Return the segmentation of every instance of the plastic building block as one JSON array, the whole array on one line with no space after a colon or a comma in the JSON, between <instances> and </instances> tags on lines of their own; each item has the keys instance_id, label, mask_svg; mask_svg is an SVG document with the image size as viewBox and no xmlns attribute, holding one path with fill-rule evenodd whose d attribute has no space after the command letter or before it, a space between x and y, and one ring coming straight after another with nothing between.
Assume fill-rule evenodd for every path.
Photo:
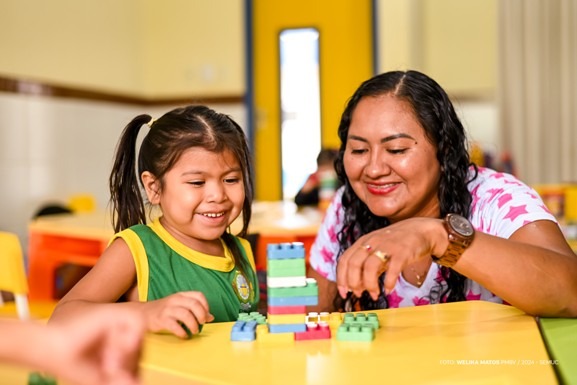
<instances>
[{"instance_id":1,"label":"plastic building block","mask_svg":"<svg viewBox=\"0 0 577 385\"><path fill-rule=\"evenodd\" d=\"M268 313L268 321L269 325L280 324L297 324L301 323L301 324L305 323L305 316L304 312L299 314L285 314L277 315Z\"/></svg>"},{"instance_id":2,"label":"plastic building block","mask_svg":"<svg viewBox=\"0 0 577 385\"><path fill-rule=\"evenodd\" d=\"M338 312L332 312L328 315L329 319L328 322L330 327L333 332L333 333L339 328L342 323L342 314ZM319 314L321 321L326 317L327 317L327 314L328 313L324 312Z\"/></svg>"},{"instance_id":3,"label":"plastic building block","mask_svg":"<svg viewBox=\"0 0 577 385\"><path fill-rule=\"evenodd\" d=\"M306 276L306 265L304 259L300 258L301 259L272 259L267 262L267 276L270 277Z\"/></svg>"},{"instance_id":4,"label":"plastic building block","mask_svg":"<svg viewBox=\"0 0 577 385\"><path fill-rule=\"evenodd\" d=\"M306 331L306 324L302 323L298 324L271 324L269 323L268 327L270 333L291 333L302 332ZM304 316L303 314L303 318L304 320Z\"/></svg>"},{"instance_id":5,"label":"plastic building block","mask_svg":"<svg viewBox=\"0 0 577 385\"><path fill-rule=\"evenodd\" d=\"M306 306L304 305L288 306L272 306L268 305L267 310L269 315L274 314L305 314L306 312Z\"/></svg>"},{"instance_id":6,"label":"plastic building block","mask_svg":"<svg viewBox=\"0 0 577 385\"><path fill-rule=\"evenodd\" d=\"M316 296L289 297L268 297L267 302L269 306L295 306L300 305L309 306L313 306L318 304L318 295Z\"/></svg>"},{"instance_id":7,"label":"plastic building block","mask_svg":"<svg viewBox=\"0 0 577 385\"><path fill-rule=\"evenodd\" d=\"M256 331L257 321L236 321L232 327L231 336L231 341L254 341L256 338Z\"/></svg>"},{"instance_id":8,"label":"plastic building block","mask_svg":"<svg viewBox=\"0 0 577 385\"><path fill-rule=\"evenodd\" d=\"M306 276L302 276L282 277L267 277L267 284L268 288L292 287L305 287L307 284L306 280Z\"/></svg>"},{"instance_id":9,"label":"plastic building block","mask_svg":"<svg viewBox=\"0 0 577 385\"><path fill-rule=\"evenodd\" d=\"M306 286L302 287L270 287L266 290L269 297L285 297L308 296L318 296L318 286L316 280L312 278L306 278Z\"/></svg>"},{"instance_id":10,"label":"plastic building block","mask_svg":"<svg viewBox=\"0 0 577 385\"><path fill-rule=\"evenodd\" d=\"M267 258L269 261L275 259L290 259L299 258L304 259L305 253L304 244L301 242L294 242L290 243L270 244L267 245Z\"/></svg>"},{"instance_id":11,"label":"plastic building block","mask_svg":"<svg viewBox=\"0 0 577 385\"><path fill-rule=\"evenodd\" d=\"M301 332L295 333L295 340L301 341L304 340L308 340L331 339L331 331L329 325L326 323L306 323L307 329L305 332Z\"/></svg>"},{"instance_id":12,"label":"plastic building block","mask_svg":"<svg viewBox=\"0 0 577 385\"><path fill-rule=\"evenodd\" d=\"M380 327L377 313L359 313L355 314L349 313L344 314L343 323L346 324L352 324L352 323L372 326L374 329L378 329Z\"/></svg>"},{"instance_id":13,"label":"plastic building block","mask_svg":"<svg viewBox=\"0 0 577 385\"><path fill-rule=\"evenodd\" d=\"M344 323L338 328L336 338L339 341L369 342L373 340L375 336L375 331L374 327L368 324L364 325L356 323L352 323L346 324Z\"/></svg>"},{"instance_id":14,"label":"plastic building block","mask_svg":"<svg viewBox=\"0 0 577 385\"><path fill-rule=\"evenodd\" d=\"M263 315L258 312L252 312L248 313L244 312L240 312L242 313L239 313L238 320L240 321L244 321L246 322L254 320L255 321L259 324L266 324L266 316Z\"/></svg>"},{"instance_id":15,"label":"plastic building block","mask_svg":"<svg viewBox=\"0 0 577 385\"><path fill-rule=\"evenodd\" d=\"M258 325L256 332L256 338L258 343L271 344L281 344L294 343L295 339L295 333L270 333L266 325Z\"/></svg>"}]
</instances>

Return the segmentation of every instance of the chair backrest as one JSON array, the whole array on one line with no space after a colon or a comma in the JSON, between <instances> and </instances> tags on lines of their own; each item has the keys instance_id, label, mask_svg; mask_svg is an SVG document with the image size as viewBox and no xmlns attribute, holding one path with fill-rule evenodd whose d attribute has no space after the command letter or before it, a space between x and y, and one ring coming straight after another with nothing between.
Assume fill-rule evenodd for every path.
<instances>
[{"instance_id":1,"label":"chair backrest","mask_svg":"<svg viewBox=\"0 0 577 385\"><path fill-rule=\"evenodd\" d=\"M91 194L76 194L69 197L68 202L68 207L75 213L86 213L95 212L97 204L96 203L96 197Z\"/></svg>"},{"instance_id":2,"label":"chair backrest","mask_svg":"<svg viewBox=\"0 0 577 385\"><path fill-rule=\"evenodd\" d=\"M16 234L8 232L0 232L0 290L13 293L18 311L19 318L27 320L30 316L27 296L28 294L28 286L21 245L19 239Z\"/></svg>"}]
</instances>

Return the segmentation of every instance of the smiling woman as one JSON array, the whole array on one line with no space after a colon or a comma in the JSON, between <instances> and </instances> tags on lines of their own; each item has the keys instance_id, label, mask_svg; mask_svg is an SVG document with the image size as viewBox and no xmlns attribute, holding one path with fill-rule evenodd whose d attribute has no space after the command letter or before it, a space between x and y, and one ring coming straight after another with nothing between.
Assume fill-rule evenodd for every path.
<instances>
[{"instance_id":1,"label":"smiling woman","mask_svg":"<svg viewBox=\"0 0 577 385\"><path fill-rule=\"evenodd\" d=\"M343 113L338 131L341 143L335 166L339 177L344 183L329 208L311 251L309 276L317 279L319 287L319 310L352 310L422 305L435 303L478 300L512 304L528 313L543 316L577 316L577 258L567 243L554 216L548 211L537 193L512 175L477 166L470 161L467 149L466 134L445 91L431 78L417 71L394 71L378 75L364 82L351 97Z\"/></svg>"},{"instance_id":2,"label":"smiling woman","mask_svg":"<svg viewBox=\"0 0 577 385\"><path fill-rule=\"evenodd\" d=\"M114 228L117 233L94 267L58 304L50 321L58 322L88 306L96 306L118 301L124 295L129 302L114 305L138 308L145 316L148 330L155 332L167 330L181 337L199 332L205 322L235 321L240 311L255 311L260 296L252 251L245 237L251 215L252 191L251 160L245 134L239 125L226 115L218 113L204 106L189 106L170 111L155 121L148 115L138 115L125 128L119 141L110 181ZM148 224L144 198L139 191L143 187L147 204L160 210L161 216ZM226 231L242 211L243 223L238 237ZM147 123L150 127L137 153L136 144L140 128Z\"/></svg>"}]
</instances>

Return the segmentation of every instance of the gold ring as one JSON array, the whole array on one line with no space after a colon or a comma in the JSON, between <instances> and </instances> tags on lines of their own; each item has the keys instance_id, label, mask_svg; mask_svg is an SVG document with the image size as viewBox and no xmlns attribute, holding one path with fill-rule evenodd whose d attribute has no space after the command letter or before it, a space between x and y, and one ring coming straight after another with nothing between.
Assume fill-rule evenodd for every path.
<instances>
[{"instance_id":1,"label":"gold ring","mask_svg":"<svg viewBox=\"0 0 577 385\"><path fill-rule=\"evenodd\" d=\"M388 254L379 250L377 250L373 252L373 256L374 255L378 258L383 262L387 262L387 261L390 257Z\"/></svg>"},{"instance_id":2,"label":"gold ring","mask_svg":"<svg viewBox=\"0 0 577 385\"><path fill-rule=\"evenodd\" d=\"M372 246L367 244L363 244L362 246L365 250L370 252L372 248Z\"/></svg>"}]
</instances>

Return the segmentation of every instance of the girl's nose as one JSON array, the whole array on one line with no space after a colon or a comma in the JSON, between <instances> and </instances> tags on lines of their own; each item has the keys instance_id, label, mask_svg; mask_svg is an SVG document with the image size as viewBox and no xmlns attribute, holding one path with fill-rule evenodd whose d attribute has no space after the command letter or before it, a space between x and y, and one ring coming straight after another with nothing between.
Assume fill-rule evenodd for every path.
<instances>
[{"instance_id":1,"label":"girl's nose","mask_svg":"<svg viewBox=\"0 0 577 385\"><path fill-rule=\"evenodd\" d=\"M226 191L225 190L224 186L220 183L209 183L211 184L207 184L206 195L206 200L209 202L221 202L227 199Z\"/></svg>"}]
</instances>

